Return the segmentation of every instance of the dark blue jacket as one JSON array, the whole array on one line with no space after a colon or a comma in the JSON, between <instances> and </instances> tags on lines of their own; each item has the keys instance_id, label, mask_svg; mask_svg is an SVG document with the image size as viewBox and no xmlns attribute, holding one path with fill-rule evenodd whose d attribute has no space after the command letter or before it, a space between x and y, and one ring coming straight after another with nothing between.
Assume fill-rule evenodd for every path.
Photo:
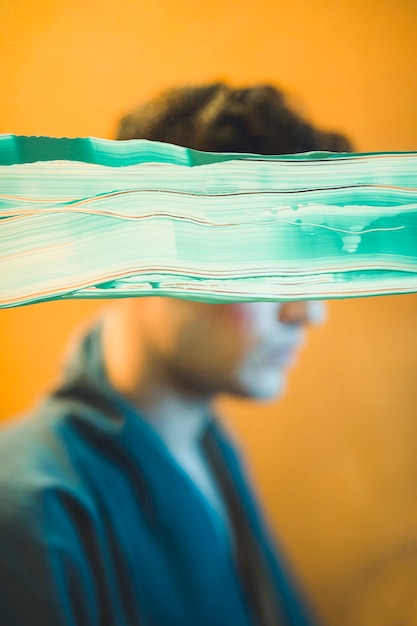
<instances>
[{"instance_id":1,"label":"dark blue jacket","mask_svg":"<svg viewBox=\"0 0 417 626\"><path fill-rule=\"evenodd\" d=\"M276 556L245 479L235 451L214 420L205 435L217 455L232 498L237 523L243 520L244 529L237 556L221 542L200 492L176 463L159 438L141 417L109 387L102 368L99 330L95 329L86 339L68 369L64 383L40 405L37 414L7 427L0 435L0 626L245 626L267 623L260 615L252 598L250 573L253 569L275 614L269 623L296 626L308 626L311 622L280 558ZM244 553L249 552L257 551L255 560Z\"/></svg>"}]
</instances>

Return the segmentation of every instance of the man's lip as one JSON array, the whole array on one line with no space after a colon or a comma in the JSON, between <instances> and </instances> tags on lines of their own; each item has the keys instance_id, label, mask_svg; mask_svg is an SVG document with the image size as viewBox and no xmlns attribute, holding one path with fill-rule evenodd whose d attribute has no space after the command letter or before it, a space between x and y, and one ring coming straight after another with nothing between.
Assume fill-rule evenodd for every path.
<instances>
[{"instance_id":1,"label":"man's lip","mask_svg":"<svg viewBox=\"0 0 417 626\"><path fill-rule=\"evenodd\" d=\"M299 350L300 346L298 345L287 345L278 347L274 349L268 351L266 355L264 360L267 364L276 365L281 365L286 366L292 364Z\"/></svg>"}]
</instances>

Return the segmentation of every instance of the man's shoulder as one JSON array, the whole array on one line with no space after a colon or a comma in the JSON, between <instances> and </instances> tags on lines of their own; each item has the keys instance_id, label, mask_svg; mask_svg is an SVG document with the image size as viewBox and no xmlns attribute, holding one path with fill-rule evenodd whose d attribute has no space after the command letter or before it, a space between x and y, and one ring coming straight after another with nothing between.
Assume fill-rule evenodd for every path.
<instances>
[{"instance_id":1,"label":"man's shoulder","mask_svg":"<svg viewBox=\"0 0 417 626\"><path fill-rule=\"evenodd\" d=\"M68 442L59 435L60 423L65 423L65 416L52 416L47 412L40 409L32 414L23 415L11 420L0 428L0 497L3 520L7 511L11 518L23 516L30 513L35 519L44 506L45 494L64 493L77 493L82 496L83 489L82 484L72 461Z\"/></svg>"},{"instance_id":2,"label":"man's shoulder","mask_svg":"<svg viewBox=\"0 0 417 626\"><path fill-rule=\"evenodd\" d=\"M66 595L70 590L66 585L66 568L76 568L81 582L76 582L81 589L88 577L88 563L82 551L80 528L93 528L95 516L94 502L70 458L64 442L60 441L56 427L60 425L59 419L53 421L49 414L40 410L34 414L20 417L12 420L0 429L0 582L0 618L7 618L9 624L30 624L33 615L36 623L49 624L67 623L63 618L62 611Z\"/></svg>"}]
</instances>

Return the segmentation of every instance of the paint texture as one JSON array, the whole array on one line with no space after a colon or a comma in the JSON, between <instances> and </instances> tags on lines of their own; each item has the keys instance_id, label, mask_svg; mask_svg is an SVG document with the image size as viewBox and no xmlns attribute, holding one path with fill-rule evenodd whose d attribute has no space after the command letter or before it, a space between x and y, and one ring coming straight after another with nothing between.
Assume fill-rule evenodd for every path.
<instances>
[{"instance_id":1,"label":"paint texture","mask_svg":"<svg viewBox=\"0 0 417 626\"><path fill-rule=\"evenodd\" d=\"M151 295L164 295L211 302L337 298L417 292L417 153L375 153L353 154L318 153L278 156L204 153L177 146L141 140L118 142L93 138L75 139L5 135L0 137L0 308L62 298L97 298Z\"/></svg>"}]
</instances>

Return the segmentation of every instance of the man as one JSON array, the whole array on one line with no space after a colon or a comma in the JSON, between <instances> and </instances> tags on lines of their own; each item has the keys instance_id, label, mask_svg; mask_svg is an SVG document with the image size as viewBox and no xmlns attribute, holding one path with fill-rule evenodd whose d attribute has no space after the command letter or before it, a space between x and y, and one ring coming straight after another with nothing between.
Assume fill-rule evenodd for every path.
<instances>
[{"instance_id":1,"label":"man","mask_svg":"<svg viewBox=\"0 0 417 626\"><path fill-rule=\"evenodd\" d=\"M73 355L61 383L41 404L34 415L4 430L0 438L0 623L5 626L111 626L220 626L279 625L306 626L312 623L304 603L270 537L246 481L236 451L211 412L212 399L221 392L268 400L284 392L285 373L302 341L306 325L322 318L322 304L315 302L208 304L165 298L138 298L113 302ZM270 86L235 90L220 83L196 88L172 90L123 119L118 139L148 138L210 151L285 153L319 149L346 150L349 144L343 137L319 132L288 109L281 94Z\"/></svg>"}]
</instances>

